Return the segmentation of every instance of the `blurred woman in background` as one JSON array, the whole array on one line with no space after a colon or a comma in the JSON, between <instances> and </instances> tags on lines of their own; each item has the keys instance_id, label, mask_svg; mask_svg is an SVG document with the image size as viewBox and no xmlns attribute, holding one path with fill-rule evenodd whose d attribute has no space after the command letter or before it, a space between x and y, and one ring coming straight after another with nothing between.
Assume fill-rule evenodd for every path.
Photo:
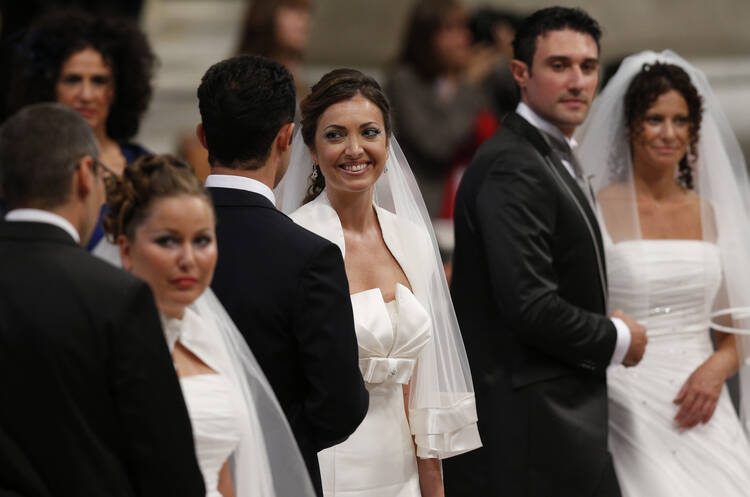
<instances>
[{"instance_id":1,"label":"blurred woman in background","mask_svg":"<svg viewBox=\"0 0 750 497\"><path fill-rule=\"evenodd\" d=\"M472 53L471 46L472 39L465 13L459 2L452 0L425 0L417 3L412 11L396 67L389 75L386 88L393 110L394 126L405 153L415 173L431 216L437 215L445 176L450 165L470 138L478 112L487 106L488 99L481 83L492 68L495 55L488 50Z\"/></svg>"},{"instance_id":2,"label":"blurred woman in background","mask_svg":"<svg viewBox=\"0 0 750 497\"><path fill-rule=\"evenodd\" d=\"M81 11L55 11L41 18L31 26L20 51L9 101L18 108L41 101L56 101L74 109L82 115L94 130L100 149L100 160L117 175L121 175L126 165L148 152L143 147L130 141L137 133L141 119L150 104L155 58L146 37L136 25L126 20L94 17ZM93 250L104 237L100 222L89 241L88 249Z\"/></svg>"}]
</instances>

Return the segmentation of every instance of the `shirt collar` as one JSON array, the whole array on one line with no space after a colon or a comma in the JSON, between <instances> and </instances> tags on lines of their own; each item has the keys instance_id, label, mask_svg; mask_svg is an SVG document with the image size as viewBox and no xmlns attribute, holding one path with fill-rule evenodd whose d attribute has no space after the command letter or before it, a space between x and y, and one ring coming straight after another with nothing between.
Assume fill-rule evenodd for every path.
<instances>
[{"instance_id":1,"label":"shirt collar","mask_svg":"<svg viewBox=\"0 0 750 497\"><path fill-rule=\"evenodd\" d=\"M8 212L5 217L5 221L18 222L36 222L50 224L54 225L64 230L74 239L76 243L80 244L80 236L77 230L68 220L57 214L45 210L29 208L14 209Z\"/></svg>"},{"instance_id":2,"label":"shirt collar","mask_svg":"<svg viewBox=\"0 0 750 497\"><path fill-rule=\"evenodd\" d=\"M257 193L265 197L276 207L276 200L272 189L265 184L257 180L243 176L220 174L211 174L206 178L205 187L228 188L243 190Z\"/></svg>"},{"instance_id":3,"label":"shirt collar","mask_svg":"<svg viewBox=\"0 0 750 497\"><path fill-rule=\"evenodd\" d=\"M537 114L527 105L523 102L519 102L515 112L528 121L528 122L541 131L568 144L573 151L576 148L578 144L575 138L569 138L557 127Z\"/></svg>"}]
</instances>

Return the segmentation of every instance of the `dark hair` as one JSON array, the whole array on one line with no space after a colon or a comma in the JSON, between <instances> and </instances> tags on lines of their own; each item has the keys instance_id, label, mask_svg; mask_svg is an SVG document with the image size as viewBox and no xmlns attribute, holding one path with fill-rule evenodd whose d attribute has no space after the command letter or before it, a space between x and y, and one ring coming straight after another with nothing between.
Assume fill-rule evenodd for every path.
<instances>
[{"instance_id":1,"label":"dark hair","mask_svg":"<svg viewBox=\"0 0 750 497\"><path fill-rule=\"evenodd\" d=\"M209 162L214 166L216 162L226 167L246 169L256 169L262 166L267 158L274 139L283 125L293 122L296 102L294 83L289 71L281 64L260 56L242 55L214 64L203 77L197 92L201 117L209 152Z\"/></svg>"},{"instance_id":2,"label":"dark hair","mask_svg":"<svg viewBox=\"0 0 750 497\"><path fill-rule=\"evenodd\" d=\"M99 153L97 143L92 129L81 115L64 105L49 102L31 105L20 110L6 121L0 129L0 182L9 208L30 207L48 209L63 205L69 198L74 172L80 160L86 156L97 159Z\"/></svg>"},{"instance_id":3,"label":"dark hair","mask_svg":"<svg viewBox=\"0 0 750 497\"><path fill-rule=\"evenodd\" d=\"M323 76L320 81L313 86L311 92L301 103L301 133L305 144L311 149L315 150L315 137L320 116L332 105L359 95L363 96L378 106L382 113L386 132L386 136L390 137L392 130L390 104L382 89L375 79L357 70L344 68L332 71ZM315 166L317 174L313 179L304 202L308 202L318 196L325 186L325 181L316 164Z\"/></svg>"},{"instance_id":4,"label":"dark hair","mask_svg":"<svg viewBox=\"0 0 750 497\"><path fill-rule=\"evenodd\" d=\"M641 70L632 80L625 95L625 122L631 138L638 135L642 130L642 124L648 110L660 96L673 89L682 95L688 105L689 135L689 153L680 160L678 181L684 188L693 189L692 164L697 158L697 144L699 137L702 118L702 98L691 81L689 76L681 67L671 64L656 62L652 64L645 63Z\"/></svg>"},{"instance_id":5,"label":"dark hair","mask_svg":"<svg viewBox=\"0 0 750 497\"><path fill-rule=\"evenodd\" d=\"M579 8L549 7L535 12L523 20L515 35L513 43L514 58L525 63L531 72L532 64L538 37L543 36L550 31L571 30L590 35L597 44L597 49L600 49L601 28L598 23L583 10Z\"/></svg>"},{"instance_id":6,"label":"dark hair","mask_svg":"<svg viewBox=\"0 0 750 497\"><path fill-rule=\"evenodd\" d=\"M142 115L148 107L152 93L151 82L155 64L155 57L143 32L132 22L122 19L93 17L81 11L64 11L58 10L45 15L32 25L23 43L16 63L19 69L12 87L10 104L16 108L36 102L56 100L55 88L63 65L72 55L87 48L96 49L113 72L115 93L114 99L110 107L106 125L107 136L111 139L121 141L130 139L137 133Z\"/></svg>"},{"instance_id":7,"label":"dark hair","mask_svg":"<svg viewBox=\"0 0 750 497\"><path fill-rule=\"evenodd\" d=\"M121 178L107 181L107 201L108 211L105 215L102 223L105 232L113 242L120 234L124 234L130 239L134 238L136 228L146 219L153 204L158 200L181 195L202 196L213 209L209 196L204 187L193 173L191 167L174 156L165 154L161 155L146 155L127 165Z\"/></svg>"},{"instance_id":8,"label":"dark hair","mask_svg":"<svg viewBox=\"0 0 750 497\"><path fill-rule=\"evenodd\" d=\"M310 10L310 0L254 0L248 9L243 26L243 31L237 51L238 54L250 54L259 55L274 59L278 57L284 48L279 46L276 30L276 16L279 9L283 7ZM298 57L302 54L294 54Z\"/></svg>"},{"instance_id":9,"label":"dark hair","mask_svg":"<svg viewBox=\"0 0 750 497\"><path fill-rule=\"evenodd\" d=\"M420 78L426 81L433 81L442 71L441 63L438 59L433 46L435 36L442 27L447 14L457 9L462 9L461 4L455 0L419 0L412 9L398 60L401 64L412 67Z\"/></svg>"}]
</instances>

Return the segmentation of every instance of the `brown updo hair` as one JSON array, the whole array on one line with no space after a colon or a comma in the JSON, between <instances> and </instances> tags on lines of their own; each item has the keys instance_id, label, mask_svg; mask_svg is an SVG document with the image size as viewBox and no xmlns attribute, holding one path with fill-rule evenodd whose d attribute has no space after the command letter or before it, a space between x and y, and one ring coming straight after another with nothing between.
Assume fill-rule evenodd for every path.
<instances>
[{"instance_id":1,"label":"brown updo hair","mask_svg":"<svg viewBox=\"0 0 750 497\"><path fill-rule=\"evenodd\" d=\"M301 115L301 132L304 142L310 150L315 150L315 138L319 119L328 107L339 102L361 95L371 101L381 110L387 138L391 136L392 129L390 104L382 89L375 79L357 70L344 68L331 71L322 77L320 81L313 86L311 93L300 103ZM325 180L317 164L312 166L317 173L316 178L310 177L310 184L304 202L306 203L316 198L325 187Z\"/></svg>"},{"instance_id":2,"label":"brown updo hair","mask_svg":"<svg viewBox=\"0 0 750 497\"><path fill-rule=\"evenodd\" d=\"M697 146L702 118L702 98L692 83L688 74L679 66L661 62L645 63L641 70L631 82L625 96L625 121L631 140L642 132L642 125L648 110L660 96L672 90L678 91L685 100L688 106L689 136L688 154L679 161L678 183L685 188L693 190L693 183L692 166L697 158Z\"/></svg>"},{"instance_id":3,"label":"brown updo hair","mask_svg":"<svg viewBox=\"0 0 750 497\"><path fill-rule=\"evenodd\" d=\"M146 155L126 166L122 178L113 178L107 182L107 202L108 210L103 219L103 229L112 243L122 234L132 240L136 229L148 216L151 208L155 202L161 199L182 195L203 196L213 209L208 193L194 174L190 166L172 155L165 154L161 155Z\"/></svg>"}]
</instances>

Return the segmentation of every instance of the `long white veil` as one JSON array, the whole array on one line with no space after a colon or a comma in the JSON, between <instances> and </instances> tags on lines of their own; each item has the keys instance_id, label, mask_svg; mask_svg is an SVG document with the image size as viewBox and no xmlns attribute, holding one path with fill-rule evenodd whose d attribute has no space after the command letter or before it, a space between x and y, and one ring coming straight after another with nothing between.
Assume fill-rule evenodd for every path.
<instances>
[{"instance_id":1,"label":"long white veil","mask_svg":"<svg viewBox=\"0 0 750 497\"><path fill-rule=\"evenodd\" d=\"M427 289L427 296L416 296L427 309L432 321L432 340L419 355L417 366L410 384L409 420L416 443L418 456L424 458L445 458L481 447L476 423L477 419L473 387L468 361L452 303L432 225L416 181L405 157L395 138L392 135L385 173L376 181L374 203L396 215L400 222L413 226L430 238L429 253L419 254L429 268L418 276L423 279L418 286ZM299 129L295 133L292 155L287 173L275 190L278 208L289 215L301 206L306 193L312 168L312 160ZM417 246L406 249L418 250Z\"/></svg>"},{"instance_id":2,"label":"long white veil","mask_svg":"<svg viewBox=\"0 0 750 497\"><path fill-rule=\"evenodd\" d=\"M579 130L580 144L578 152L584 172L591 180L596 193L614 185L617 195L599 196L599 211L613 214L603 216L603 236L617 247L619 243L642 239L632 171L630 144L625 122L624 98L631 81L642 69L644 64L658 61L679 66L687 73L703 100L703 114L697 150L697 160L693 167L694 191L702 198L701 222L704 241L715 243L719 248L723 280L718 297L709 296L707 304L713 312L709 323L711 328L735 334L740 361L741 413L746 431L750 431L750 322L750 185L745 161L737 140L704 73L673 52L668 50L660 53L648 51L625 58L617 72L597 98L587 120ZM653 317L671 310L654 307L648 300L648 288L634 293L631 300L635 313Z\"/></svg>"}]
</instances>

